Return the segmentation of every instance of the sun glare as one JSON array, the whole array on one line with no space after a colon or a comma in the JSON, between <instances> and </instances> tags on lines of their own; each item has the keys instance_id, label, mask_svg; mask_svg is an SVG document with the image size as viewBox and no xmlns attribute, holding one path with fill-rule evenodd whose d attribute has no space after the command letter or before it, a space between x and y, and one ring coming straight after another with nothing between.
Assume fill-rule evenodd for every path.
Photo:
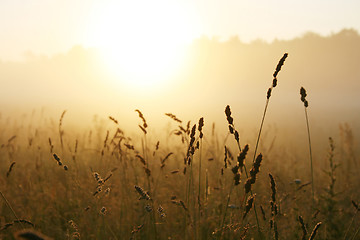
<instances>
[{"instance_id":1,"label":"sun glare","mask_svg":"<svg viewBox=\"0 0 360 240\"><path fill-rule=\"evenodd\" d=\"M184 46L194 38L194 20L189 13L184 10L180 5L170 1L112 1L97 7L96 14L89 28L91 44L101 49L103 60L108 71L117 77L121 83L133 87L158 87L164 84L180 69L184 56Z\"/></svg>"}]
</instances>

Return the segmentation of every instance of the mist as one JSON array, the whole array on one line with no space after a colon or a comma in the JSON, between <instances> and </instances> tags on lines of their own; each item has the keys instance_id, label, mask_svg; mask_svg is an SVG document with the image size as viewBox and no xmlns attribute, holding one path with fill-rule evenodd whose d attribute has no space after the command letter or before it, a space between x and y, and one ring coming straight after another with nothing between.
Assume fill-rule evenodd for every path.
<instances>
[{"instance_id":1,"label":"mist","mask_svg":"<svg viewBox=\"0 0 360 240\"><path fill-rule=\"evenodd\" d=\"M130 89L121 83L121 79L106 72L100 60L98 49L87 49L80 46L75 46L67 52L51 56L37 56L27 52L25 61L19 62L0 61L1 90L0 103L3 119L15 119L35 111L40 115L57 122L63 110L67 110L65 122L74 127L85 127L91 124L95 115L102 119L112 116L119 120L121 127L136 131L138 119L134 109L140 109L148 120L150 126L156 132L162 131L171 121L163 114L170 112L182 119L196 122L200 117L204 116L210 132L210 123L215 123L221 131L227 128L224 110L226 105L230 105L237 125L244 135L252 139L260 122L266 98L266 92L272 81L272 74L283 53L288 52L289 56L278 77L278 85L274 90L270 103L266 123L267 129L283 129L287 137L291 131L299 130L301 136L304 129L304 111L299 92L301 85L308 91L310 121L315 132L321 133L321 137L337 134L339 125L346 123L359 135L360 106L359 101L360 79L360 36L355 30L346 29L326 37L310 32L291 40L276 40L270 43L260 40L244 44L236 35L226 41L205 37L196 40L187 47L187 58L180 72L172 78L166 86L160 86L152 91L144 89Z\"/></svg>"}]
</instances>

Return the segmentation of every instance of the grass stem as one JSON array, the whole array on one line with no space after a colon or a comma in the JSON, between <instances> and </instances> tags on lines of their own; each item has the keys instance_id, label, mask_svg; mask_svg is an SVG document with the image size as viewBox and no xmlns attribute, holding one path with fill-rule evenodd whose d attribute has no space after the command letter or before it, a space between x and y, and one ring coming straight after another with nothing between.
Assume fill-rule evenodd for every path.
<instances>
[{"instance_id":1,"label":"grass stem","mask_svg":"<svg viewBox=\"0 0 360 240\"><path fill-rule=\"evenodd\" d=\"M22 223L19 218L16 214L14 210L11 206L9 202L1 191L0 190L0 194L4 200L6 204L13 214L16 219L20 224L23 229L25 229Z\"/></svg>"},{"instance_id":2,"label":"grass stem","mask_svg":"<svg viewBox=\"0 0 360 240\"><path fill-rule=\"evenodd\" d=\"M310 130L308 118L307 108L305 106L305 115L307 128L308 138L309 149L309 153L311 172L311 178L312 192L312 196L313 208L314 206L315 201L314 192L314 183L313 166L313 161L312 152L311 143Z\"/></svg>"}]
</instances>

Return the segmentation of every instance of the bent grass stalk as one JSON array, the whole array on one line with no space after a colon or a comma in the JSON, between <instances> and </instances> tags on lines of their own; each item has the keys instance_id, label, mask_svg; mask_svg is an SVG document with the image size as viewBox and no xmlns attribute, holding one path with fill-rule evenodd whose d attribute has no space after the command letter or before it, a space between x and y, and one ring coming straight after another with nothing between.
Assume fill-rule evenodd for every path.
<instances>
[{"instance_id":1,"label":"bent grass stalk","mask_svg":"<svg viewBox=\"0 0 360 240\"><path fill-rule=\"evenodd\" d=\"M265 118L265 117L269 103L269 102L273 88L275 88L277 85L277 76L281 69L285 61L288 56L288 53L284 53L283 57L280 59L273 75L273 82L270 88L268 89L267 94L267 98L263 114L259 130L256 143L255 150L254 149L253 163L255 160L257 151L260 140L262 130Z\"/></svg>"},{"instance_id":2,"label":"bent grass stalk","mask_svg":"<svg viewBox=\"0 0 360 240\"><path fill-rule=\"evenodd\" d=\"M277 85L277 76L281 69L284 64L285 61L288 56L288 53L284 53L283 57L280 59L273 75L273 81L271 86L268 90L267 93L267 97L264 109L258 134L255 147L253 158L253 164L255 161L257 152L263 127L264 122L271 95L273 88L275 88ZM257 222L258 227L258 231L261 238L261 232L260 228L257 214L256 209L256 205L254 201L254 210ZM252 191L251 189L251 194L253 194ZM245 171L246 173L246 169L245 167Z\"/></svg>"}]
</instances>

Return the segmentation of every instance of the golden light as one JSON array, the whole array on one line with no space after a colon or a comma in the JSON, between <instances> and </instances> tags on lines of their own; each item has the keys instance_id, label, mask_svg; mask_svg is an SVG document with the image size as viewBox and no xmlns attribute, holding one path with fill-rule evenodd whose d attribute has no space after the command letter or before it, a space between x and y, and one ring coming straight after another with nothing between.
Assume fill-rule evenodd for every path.
<instances>
[{"instance_id":1,"label":"golden light","mask_svg":"<svg viewBox=\"0 0 360 240\"><path fill-rule=\"evenodd\" d=\"M184 58L184 46L194 38L195 26L195 19L191 17L192 14L186 11L180 4L173 1L162 1L112 1L97 7L96 13L89 28L91 44L100 48L106 68L113 74L117 76L122 85L126 85L133 88L144 87L148 88L158 87L164 84L174 75L179 71L182 62Z\"/></svg>"}]
</instances>

